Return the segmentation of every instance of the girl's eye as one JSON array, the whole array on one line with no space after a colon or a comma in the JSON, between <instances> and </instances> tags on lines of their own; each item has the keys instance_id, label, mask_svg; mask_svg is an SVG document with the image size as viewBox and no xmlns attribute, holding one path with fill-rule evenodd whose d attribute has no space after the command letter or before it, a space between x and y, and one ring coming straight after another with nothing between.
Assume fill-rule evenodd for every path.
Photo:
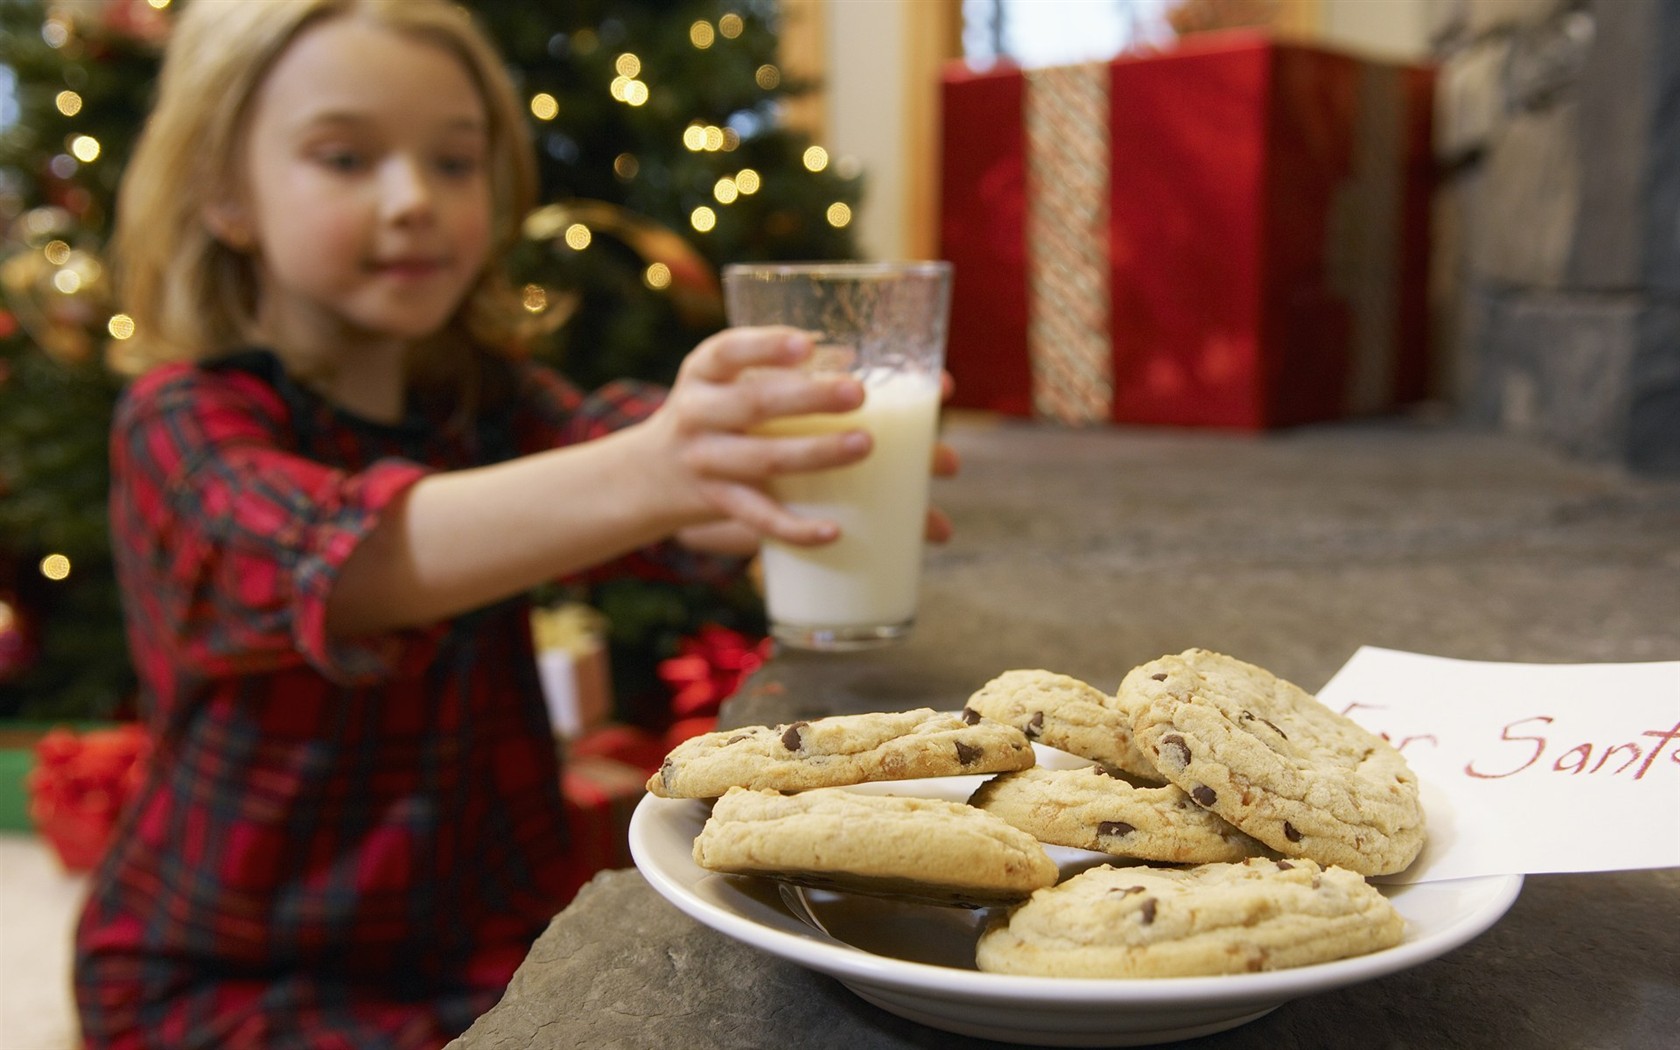
<instances>
[{"instance_id":1,"label":"girl's eye","mask_svg":"<svg viewBox=\"0 0 1680 1050\"><path fill-rule=\"evenodd\" d=\"M334 172L353 173L364 169L368 163L366 156L358 151L347 149L329 149L320 151L316 155L316 162Z\"/></svg>"},{"instance_id":2,"label":"girl's eye","mask_svg":"<svg viewBox=\"0 0 1680 1050\"><path fill-rule=\"evenodd\" d=\"M439 156L435 162L437 170L445 176L455 178L467 177L480 171L481 163L479 156L468 154Z\"/></svg>"}]
</instances>

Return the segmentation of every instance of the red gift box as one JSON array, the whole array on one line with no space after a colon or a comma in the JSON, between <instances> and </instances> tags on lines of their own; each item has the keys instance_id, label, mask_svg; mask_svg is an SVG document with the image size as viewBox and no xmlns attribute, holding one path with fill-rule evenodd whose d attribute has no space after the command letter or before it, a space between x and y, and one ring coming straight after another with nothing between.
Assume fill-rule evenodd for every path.
<instances>
[{"instance_id":1,"label":"red gift box","mask_svg":"<svg viewBox=\"0 0 1680 1050\"><path fill-rule=\"evenodd\" d=\"M943 82L942 255L955 266L948 358L958 405L1061 420L1262 429L1373 413L1418 400L1428 393L1427 286L1433 71L1425 67L1379 62L1244 32L1190 37L1170 51L1063 69L947 72Z\"/></svg>"}]
</instances>

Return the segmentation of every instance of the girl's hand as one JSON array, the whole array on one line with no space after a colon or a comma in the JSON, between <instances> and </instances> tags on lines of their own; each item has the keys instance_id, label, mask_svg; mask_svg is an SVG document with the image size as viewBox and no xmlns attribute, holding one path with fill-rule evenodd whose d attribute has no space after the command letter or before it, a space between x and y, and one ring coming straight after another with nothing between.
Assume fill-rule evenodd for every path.
<instances>
[{"instance_id":1,"label":"girl's hand","mask_svg":"<svg viewBox=\"0 0 1680 1050\"><path fill-rule=\"evenodd\" d=\"M757 552L762 534L739 521L727 519L678 530L676 540L690 549L717 554L746 557ZM929 505L924 538L930 543L946 543L954 533L951 519L938 507ZM951 477L959 471L959 460L955 450L942 441L936 441L930 468L934 477ZM948 372L942 376L942 397L948 399L951 393L952 381Z\"/></svg>"},{"instance_id":2,"label":"girl's hand","mask_svg":"<svg viewBox=\"0 0 1680 1050\"><path fill-rule=\"evenodd\" d=\"M722 555L748 557L757 552L761 537L757 532L736 521L727 520L681 529L676 535L677 541L689 549ZM924 539L932 543L946 543L954 533L951 519L937 507L929 506ZM931 473L937 477L953 476L958 470L958 457L954 450L942 442L936 442Z\"/></svg>"},{"instance_id":3,"label":"girl's hand","mask_svg":"<svg viewBox=\"0 0 1680 1050\"><path fill-rule=\"evenodd\" d=\"M797 367L812 352L810 336L789 327L732 328L704 340L683 362L666 402L643 424L655 447L646 481L661 501L670 500L684 528L726 518L757 534L800 546L830 542L839 535L835 522L797 516L766 493L765 484L777 474L840 467L860 460L871 450L870 434L860 429L814 436L768 436L750 431L779 416L850 412L863 404L864 390L854 378L801 372ZM707 547L717 549L715 532Z\"/></svg>"}]
</instances>

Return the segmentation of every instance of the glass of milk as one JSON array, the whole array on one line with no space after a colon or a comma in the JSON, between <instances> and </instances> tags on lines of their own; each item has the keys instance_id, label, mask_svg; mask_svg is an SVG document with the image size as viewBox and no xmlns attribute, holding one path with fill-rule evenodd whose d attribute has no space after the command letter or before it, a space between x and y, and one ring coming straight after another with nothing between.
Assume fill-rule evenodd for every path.
<instances>
[{"instance_id":1,"label":"glass of milk","mask_svg":"<svg viewBox=\"0 0 1680 1050\"><path fill-rule=\"evenodd\" d=\"M940 404L952 268L947 262L737 264L724 267L723 280L729 324L737 326L789 325L811 333L816 345L808 369L849 373L865 385L865 402L856 412L779 418L760 429L765 433L810 434L863 428L873 435L873 450L863 461L843 468L778 476L771 484L772 494L796 512L837 522L841 537L830 544L801 548L767 540L761 556L771 633L784 644L806 649L853 650L892 644L909 636L916 613L932 454Z\"/></svg>"}]
</instances>

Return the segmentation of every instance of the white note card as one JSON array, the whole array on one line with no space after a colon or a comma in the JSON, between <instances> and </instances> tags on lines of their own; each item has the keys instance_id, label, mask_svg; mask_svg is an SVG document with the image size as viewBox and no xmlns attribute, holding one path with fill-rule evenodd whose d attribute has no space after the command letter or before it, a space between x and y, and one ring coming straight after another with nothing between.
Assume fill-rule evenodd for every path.
<instances>
[{"instance_id":1,"label":"white note card","mask_svg":"<svg viewBox=\"0 0 1680 1050\"><path fill-rule=\"evenodd\" d=\"M1376 881L1415 882L1500 874L1604 871L1680 866L1680 662L1557 665L1466 661L1363 646L1318 694L1320 701L1394 743L1419 777L1428 833L1424 851L1405 873Z\"/></svg>"}]
</instances>

